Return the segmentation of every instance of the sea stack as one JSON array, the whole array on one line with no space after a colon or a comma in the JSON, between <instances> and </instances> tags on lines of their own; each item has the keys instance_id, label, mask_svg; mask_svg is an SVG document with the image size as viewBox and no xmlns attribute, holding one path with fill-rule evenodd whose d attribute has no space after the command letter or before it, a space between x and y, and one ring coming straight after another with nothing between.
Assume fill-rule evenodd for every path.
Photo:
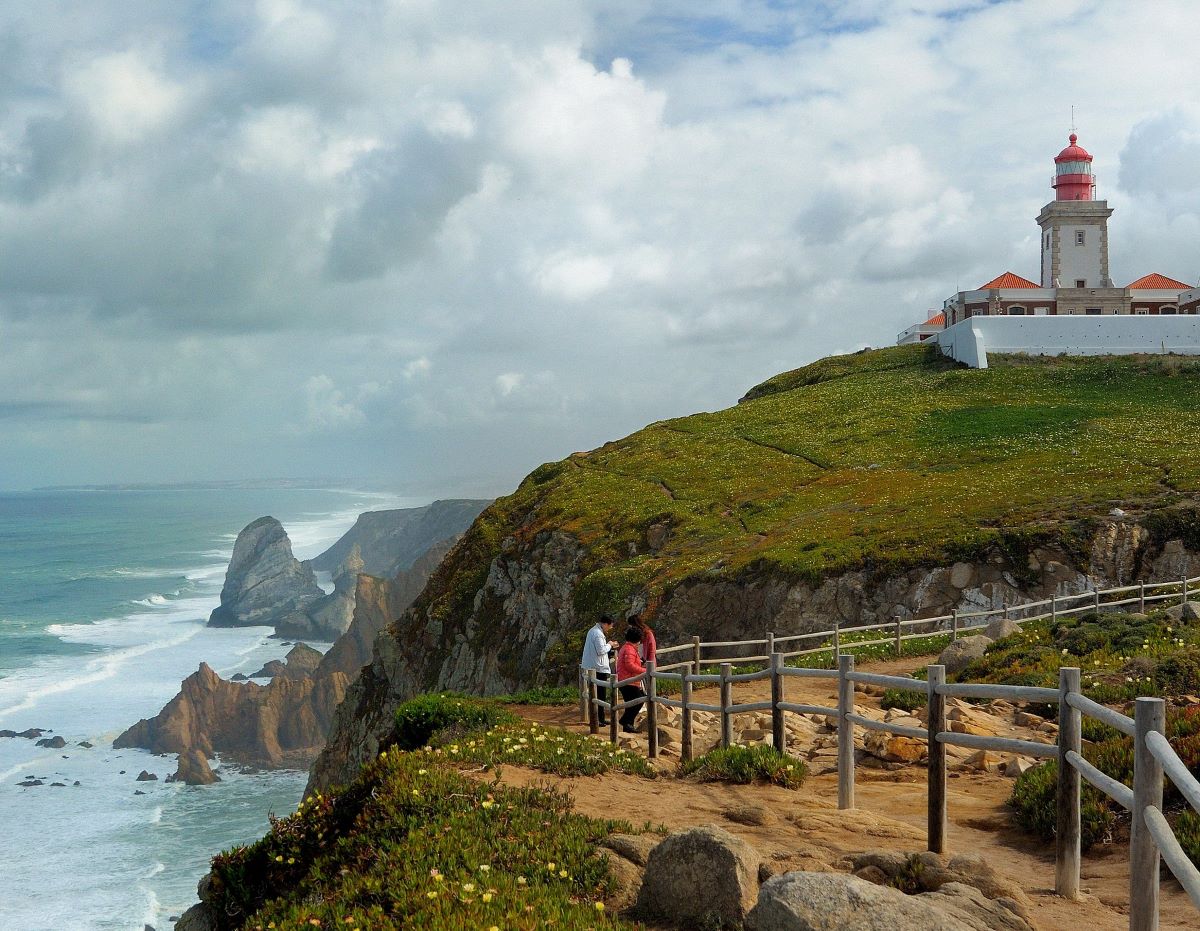
<instances>
[{"instance_id":1,"label":"sea stack","mask_svg":"<svg viewBox=\"0 0 1200 931\"><path fill-rule=\"evenodd\" d=\"M277 629L295 626L310 627L304 610L326 594L317 584L312 570L294 557L288 536L278 520L268 516L253 521L238 534L220 598L220 605L210 614L209 625L216 627L274 625Z\"/></svg>"}]
</instances>

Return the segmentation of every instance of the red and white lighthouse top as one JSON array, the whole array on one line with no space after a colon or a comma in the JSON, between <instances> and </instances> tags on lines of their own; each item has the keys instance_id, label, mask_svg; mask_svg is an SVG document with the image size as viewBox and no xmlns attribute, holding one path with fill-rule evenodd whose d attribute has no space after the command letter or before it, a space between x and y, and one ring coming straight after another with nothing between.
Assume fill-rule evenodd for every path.
<instances>
[{"instance_id":1,"label":"red and white lighthouse top","mask_svg":"<svg viewBox=\"0 0 1200 931\"><path fill-rule=\"evenodd\" d=\"M1093 200L1095 195L1095 177L1092 173L1091 164L1094 158L1083 147L1077 144L1077 135L1072 132L1069 137L1069 145L1054 158L1056 170L1052 185L1056 192L1056 200Z\"/></svg>"}]
</instances>

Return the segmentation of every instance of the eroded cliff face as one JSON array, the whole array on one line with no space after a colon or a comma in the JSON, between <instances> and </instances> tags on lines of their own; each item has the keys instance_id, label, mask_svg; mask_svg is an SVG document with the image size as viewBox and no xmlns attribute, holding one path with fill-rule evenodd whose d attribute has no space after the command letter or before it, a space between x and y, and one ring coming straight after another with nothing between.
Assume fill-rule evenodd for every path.
<instances>
[{"instance_id":1,"label":"eroded cliff face","mask_svg":"<svg viewBox=\"0 0 1200 931\"><path fill-rule=\"evenodd\" d=\"M371 662L349 689L336 714L329 738L310 775L309 792L345 783L390 740L394 710L402 702L424 692L447 689L485 695L503 693L530 686L572 681L586 621L577 612L577 589L588 556L586 548L564 531L544 531L526 540L508 536L488 565L482 583L469 599L447 590L456 564L472 556L453 551L413 607L377 637ZM1163 540L1134 519L1116 518L1094 524L1086 538L1009 554L995 547L977 559L889 574L856 571L834 576L815 586L768 573L740 580L693 578L663 595L653 607L660 645L697 635L705 639L755 638L773 630L779 637L829 628L835 622L849 626L977 609L999 607L1139 580L1162 581L1200 573L1200 556L1178 540ZM631 608L642 609L648 597L636 591L627 598ZM466 606L465 611L446 610L447 601Z\"/></svg>"}]
</instances>

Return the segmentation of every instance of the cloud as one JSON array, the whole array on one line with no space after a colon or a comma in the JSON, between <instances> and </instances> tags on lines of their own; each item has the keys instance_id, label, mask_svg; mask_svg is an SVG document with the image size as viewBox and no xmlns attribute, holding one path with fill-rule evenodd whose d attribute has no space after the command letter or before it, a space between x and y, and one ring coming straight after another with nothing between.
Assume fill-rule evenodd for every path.
<instances>
[{"instance_id":1,"label":"cloud","mask_svg":"<svg viewBox=\"0 0 1200 931\"><path fill-rule=\"evenodd\" d=\"M752 383L835 350L885 344L959 286L976 285L1006 269L1037 277L1033 216L1048 198L1052 156L1064 143L1071 103L1110 205L1113 276L1126 281L1151 270L1194 280L1200 185L1195 179L1200 113L1174 89L1200 84L1200 59L1160 37L1195 33L1200 12L1185 2L1157 3L1154 14L1084 1L775 3L770 0L612 0L338 4L323 0L114 5L71 2L0 7L0 488L38 483L339 472L502 492L533 465L671 416L732 403ZM1153 69L1127 51L1154 47Z\"/></svg>"}]
</instances>

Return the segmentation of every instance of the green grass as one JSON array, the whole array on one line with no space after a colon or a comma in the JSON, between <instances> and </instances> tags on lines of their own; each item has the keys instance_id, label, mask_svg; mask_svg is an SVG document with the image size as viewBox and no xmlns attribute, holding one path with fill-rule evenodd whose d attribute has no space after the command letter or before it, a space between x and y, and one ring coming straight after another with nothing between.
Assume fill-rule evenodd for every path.
<instances>
[{"instance_id":1,"label":"green grass","mask_svg":"<svg viewBox=\"0 0 1200 931\"><path fill-rule=\"evenodd\" d=\"M498 696L493 700L502 704L552 706L569 706L577 703L579 699L577 688L573 686L538 686L507 695Z\"/></svg>"},{"instance_id":2,"label":"green grass","mask_svg":"<svg viewBox=\"0 0 1200 931\"><path fill-rule=\"evenodd\" d=\"M597 908L610 883L606 861L594 854L596 842L614 831L631 831L629 824L591 819L572 813L569 797L549 789L516 789L471 780L426 754L391 751L365 767L356 782L341 793L307 799L293 816L274 821L270 832L258 842L219 854L213 861L214 904L222 931L233 929L311 931L314 927L382 931L404 928L433 928L455 931L483 929L616 929L633 927Z\"/></svg>"},{"instance_id":3,"label":"green grass","mask_svg":"<svg viewBox=\"0 0 1200 931\"><path fill-rule=\"evenodd\" d=\"M447 643L460 632L496 653L500 672L516 681L554 681L575 671L582 631L556 629L544 664L531 675L513 637L503 636L500 604L488 595L476 603L493 558L529 546L548 531L566 532L586 548L573 598L579 620L627 609L635 599L645 599L651 616L686 582L783 578L817 584L829 576L863 568L883 575L980 556L994 545L1008 553L1020 573L1030 548L1051 542L1085 558L1091 520L1105 516L1116 501L1131 513L1156 512L1153 532L1200 538L1195 498L1200 489L1200 457L1187 455L1200 426L1200 361L1158 357L996 359L985 371L956 368L929 346L905 346L827 359L770 380L729 409L655 423L625 438L535 469L516 490L487 509L438 571L412 612L413 624L441 621ZM670 529L660 549L649 547L650 527Z\"/></svg>"},{"instance_id":4,"label":"green grass","mask_svg":"<svg viewBox=\"0 0 1200 931\"><path fill-rule=\"evenodd\" d=\"M801 787L807 775L807 767L803 761L786 755L769 746L761 745L753 747L732 746L727 748L719 748L680 765L681 774L696 781L707 782L721 782L738 784L767 783L793 789Z\"/></svg>"}]
</instances>

